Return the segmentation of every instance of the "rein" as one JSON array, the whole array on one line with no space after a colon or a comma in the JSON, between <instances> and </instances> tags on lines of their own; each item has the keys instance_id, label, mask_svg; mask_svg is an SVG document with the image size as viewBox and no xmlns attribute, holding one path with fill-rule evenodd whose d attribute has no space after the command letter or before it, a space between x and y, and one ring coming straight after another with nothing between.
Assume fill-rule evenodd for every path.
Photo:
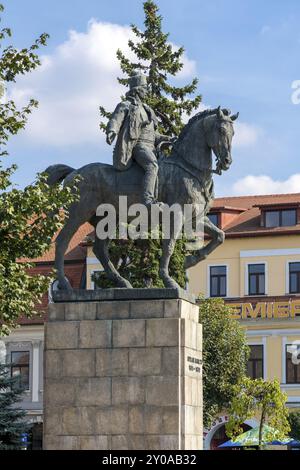
<instances>
[{"instance_id":1,"label":"rein","mask_svg":"<svg viewBox=\"0 0 300 470\"><path fill-rule=\"evenodd\" d=\"M195 171L201 173L221 175L222 171L220 167L220 159L217 155L216 158L217 162L216 169L208 170L200 170L195 167L184 159L183 159L174 146L173 145L172 151L180 160L169 160L173 157L168 157L162 156L163 160L162 161L166 163L176 165L186 171L194 177L200 182L199 176L195 175ZM203 118L201 123L203 131L204 136L207 142L207 133L206 129L204 125L205 118ZM164 154L160 150L161 143L159 144L159 154L162 155ZM180 163L184 161L184 164Z\"/></svg>"},{"instance_id":2,"label":"rein","mask_svg":"<svg viewBox=\"0 0 300 470\"><path fill-rule=\"evenodd\" d=\"M179 167L188 173L194 178L196 178L198 182L202 185L203 184L203 180L200 176L196 174L196 172L203 173L212 173L208 170L204 172L202 171L197 169L187 162L182 160L176 160L171 158L173 157L166 157L162 162L162 163Z\"/></svg>"}]
</instances>

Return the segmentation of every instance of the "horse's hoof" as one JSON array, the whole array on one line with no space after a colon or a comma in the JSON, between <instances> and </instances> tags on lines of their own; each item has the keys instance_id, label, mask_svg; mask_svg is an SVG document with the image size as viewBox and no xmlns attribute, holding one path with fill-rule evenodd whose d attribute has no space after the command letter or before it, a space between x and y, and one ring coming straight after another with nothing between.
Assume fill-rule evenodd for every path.
<instances>
[{"instance_id":1,"label":"horse's hoof","mask_svg":"<svg viewBox=\"0 0 300 470\"><path fill-rule=\"evenodd\" d=\"M60 280L57 286L59 291L60 290L71 292L73 291L73 289L69 281L65 278L64 280Z\"/></svg>"},{"instance_id":2,"label":"horse's hoof","mask_svg":"<svg viewBox=\"0 0 300 470\"><path fill-rule=\"evenodd\" d=\"M166 288L178 289L182 289L181 288L177 283L176 281L175 281L171 278L166 278L168 279L164 279L163 281Z\"/></svg>"},{"instance_id":3,"label":"horse's hoof","mask_svg":"<svg viewBox=\"0 0 300 470\"><path fill-rule=\"evenodd\" d=\"M66 291L70 292L73 290L69 282L59 282L57 279L53 281L50 288L49 297L49 301L52 302L53 294L58 291Z\"/></svg>"},{"instance_id":4,"label":"horse's hoof","mask_svg":"<svg viewBox=\"0 0 300 470\"><path fill-rule=\"evenodd\" d=\"M122 288L133 288L133 287L129 281L125 279L121 279L123 280L119 280L117 284L117 287Z\"/></svg>"},{"instance_id":5,"label":"horse's hoof","mask_svg":"<svg viewBox=\"0 0 300 470\"><path fill-rule=\"evenodd\" d=\"M73 291L72 287L71 287L67 285L59 285L58 290L63 291L71 292Z\"/></svg>"}]
</instances>

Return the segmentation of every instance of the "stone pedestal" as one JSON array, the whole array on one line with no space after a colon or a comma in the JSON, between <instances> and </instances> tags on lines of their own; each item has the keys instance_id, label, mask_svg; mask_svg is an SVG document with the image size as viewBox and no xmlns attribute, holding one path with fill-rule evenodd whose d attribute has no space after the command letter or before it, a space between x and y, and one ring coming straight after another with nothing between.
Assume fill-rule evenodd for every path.
<instances>
[{"instance_id":1,"label":"stone pedestal","mask_svg":"<svg viewBox=\"0 0 300 470\"><path fill-rule=\"evenodd\" d=\"M69 294L57 293L54 304L49 305L49 315L45 335L44 406L44 449L83 449L126 450L130 449L167 450L202 449L202 328L198 321L198 308L186 293L170 289L108 290L102 291L80 291Z\"/></svg>"}]
</instances>

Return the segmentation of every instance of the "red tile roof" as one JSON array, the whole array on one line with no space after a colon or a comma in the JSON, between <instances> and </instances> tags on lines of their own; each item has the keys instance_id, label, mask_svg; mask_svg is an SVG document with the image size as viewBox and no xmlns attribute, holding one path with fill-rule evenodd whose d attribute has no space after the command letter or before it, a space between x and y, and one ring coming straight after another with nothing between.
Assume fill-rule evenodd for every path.
<instances>
[{"instance_id":1,"label":"red tile roof","mask_svg":"<svg viewBox=\"0 0 300 470\"><path fill-rule=\"evenodd\" d=\"M85 253L84 259L70 263L65 264L65 274L71 284L73 288L80 288L83 286L81 284L85 274L86 266L85 261L86 255ZM36 315L31 318L26 318L24 317L20 319L19 323L23 325L36 324L43 324L47 317L48 293L45 293L42 298L40 303L35 306L35 308L39 315ZM46 276L51 273L53 266L53 262L50 264L37 265L30 270L30 274L35 275L44 275Z\"/></svg>"},{"instance_id":2,"label":"red tile roof","mask_svg":"<svg viewBox=\"0 0 300 470\"><path fill-rule=\"evenodd\" d=\"M89 235L93 233L94 229L89 223L86 223L80 227L73 237L69 245L65 255L65 260L68 261L84 260L86 256L86 250L81 244L85 239ZM54 260L55 254L55 241L57 234L54 238L49 250L42 256L38 258L27 260L23 259L19 261L28 261L36 263L46 263L52 264Z\"/></svg>"},{"instance_id":3,"label":"red tile roof","mask_svg":"<svg viewBox=\"0 0 300 470\"><path fill-rule=\"evenodd\" d=\"M255 196L243 196L216 198L212 207L211 212L213 212L214 206L216 208L231 206L237 208L241 208L245 209L227 224L224 228L227 238L234 237L274 235L291 234L300 233L300 224L289 227L277 227L271 228L261 227L261 212L260 207L265 208L269 206L272 207L286 205L297 206L300 202L300 193L295 193L293 194L279 194Z\"/></svg>"},{"instance_id":4,"label":"red tile roof","mask_svg":"<svg viewBox=\"0 0 300 470\"><path fill-rule=\"evenodd\" d=\"M249 208L255 205L260 204L291 203L300 203L300 193L291 193L289 194L280 194L262 195L240 196L232 196L219 198L215 198L214 205L218 206L225 205L229 206Z\"/></svg>"},{"instance_id":5,"label":"red tile roof","mask_svg":"<svg viewBox=\"0 0 300 470\"><path fill-rule=\"evenodd\" d=\"M94 229L90 224L86 223L79 229L73 237L68 247L65 257L65 273L73 288L78 288L82 287L81 283L85 275L86 265L87 247L82 243L88 235L92 234ZM35 263L34 267L29 270L32 275L47 275L52 272L55 253L55 236L52 244L49 250L41 257L29 260L30 261ZM23 325L36 324L43 324L46 319L46 314L48 302L48 293L45 293L42 298L40 304L36 305L36 309L39 314L31 318L21 318L19 323Z\"/></svg>"}]
</instances>

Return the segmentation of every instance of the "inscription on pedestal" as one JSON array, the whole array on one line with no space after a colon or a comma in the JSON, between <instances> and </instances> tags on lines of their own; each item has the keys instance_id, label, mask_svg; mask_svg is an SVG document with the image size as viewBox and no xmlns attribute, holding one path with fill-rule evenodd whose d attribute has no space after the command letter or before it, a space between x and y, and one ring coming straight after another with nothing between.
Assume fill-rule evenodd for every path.
<instances>
[{"instance_id":1,"label":"inscription on pedestal","mask_svg":"<svg viewBox=\"0 0 300 470\"><path fill-rule=\"evenodd\" d=\"M191 372L195 372L201 375L202 378L202 359L199 358L194 356L188 356L187 358L188 366L188 370Z\"/></svg>"}]
</instances>

